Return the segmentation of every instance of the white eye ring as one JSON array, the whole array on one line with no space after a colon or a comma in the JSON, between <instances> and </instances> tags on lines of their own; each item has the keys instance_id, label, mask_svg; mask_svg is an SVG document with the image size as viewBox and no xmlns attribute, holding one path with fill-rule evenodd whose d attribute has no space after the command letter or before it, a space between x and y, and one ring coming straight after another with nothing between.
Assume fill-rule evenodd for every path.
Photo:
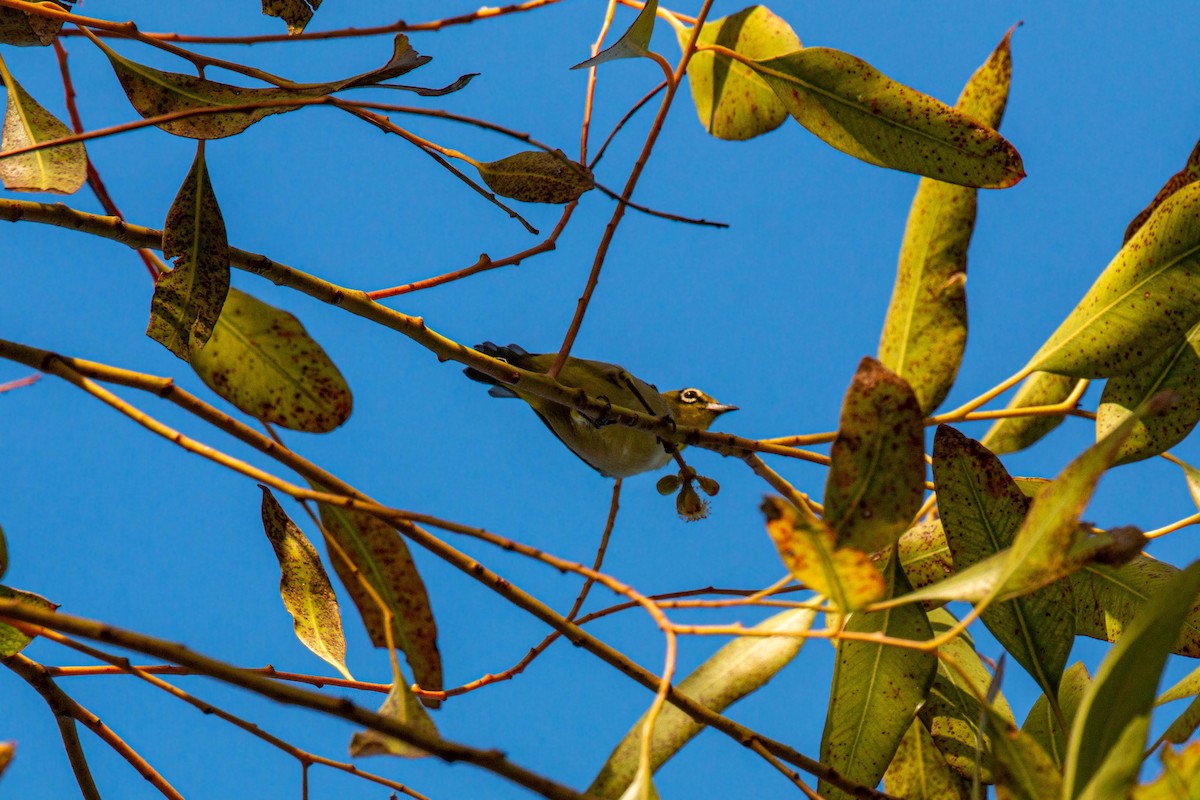
<instances>
[{"instance_id":1,"label":"white eye ring","mask_svg":"<svg viewBox=\"0 0 1200 800\"><path fill-rule=\"evenodd\" d=\"M690 388L681 392L681 398L684 402L693 403L699 399L700 391Z\"/></svg>"}]
</instances>

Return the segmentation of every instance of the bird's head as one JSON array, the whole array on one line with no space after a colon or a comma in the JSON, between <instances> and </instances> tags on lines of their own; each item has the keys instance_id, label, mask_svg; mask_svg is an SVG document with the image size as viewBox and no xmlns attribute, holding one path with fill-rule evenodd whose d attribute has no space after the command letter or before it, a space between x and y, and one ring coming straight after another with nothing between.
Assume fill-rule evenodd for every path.
<instances>
[{"instance_id":1,"label":"bird's head","mask_svg":"<svg viewBox=\"0 0 1200 800\"><path fill-rule=\"evenodd\" d=\"M663 396L670 408L672 416L677 425L697 428L707 430L719 416L727 412L737 410L737 406L719 403L711 396L696 388L685 388L664 393Z\"/></svg>"}]
</instances>

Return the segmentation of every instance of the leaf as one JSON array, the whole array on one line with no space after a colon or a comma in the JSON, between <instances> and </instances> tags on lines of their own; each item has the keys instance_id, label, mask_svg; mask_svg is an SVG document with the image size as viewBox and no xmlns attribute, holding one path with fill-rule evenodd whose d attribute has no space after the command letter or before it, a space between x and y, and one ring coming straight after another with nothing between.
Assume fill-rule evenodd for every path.
<instances>
[{"instance_id":1,"label":"leaf","mask_svg":"<svg viewBox=\"0 0 1200 800\"><path fill-rule=\"evenodd\" d=\"M7 189L14 191L72 194L86 182L88 160L83 142L75 142L0 159L0 178ZM34 100L14 78L1 58L0 73L8 97L0 145L5 151L18 149L71 136L74 132ZM3 9L8 12L22 14L11 9Z\"/></svg>"},{"instance_id":2,"label":"leaf","mask_svg":"<svg viewBox=\"0 0 1200 800\"><path fill-rule=\"evenodd\" d=\"M843 612L855 611L882 597L886 588L884 577L865 551L849 548L836 548L835 535L828 525L809 513L801 513L781 498L767 497L761 507L767 519L767 530L779 553L784 564L796 579L828 598Z\"/></svg>"},{"instance_id":3,"label":"leaf","mask_svg":"<svg viewBox=\"0 0 1200 800\"><path fill-rule=\"evenodd\" d=\"M287 515L268 489L260 484L263 494L261 513L265 532L275 552L281 570L280 591L285 606L293 619L296 636L310 651L334 667L349 680L354 680L345 663L346 647L338 604L327 574L315 549L301 530Z\"/></svg>"},{"instance_id":4,"label":"leaf","mask_svg":"<svg viewBox=\"0 0 1200 800\"><path fill-rule=\"evenodd\" d=\"M0 777L2 777L6 769L11 762L15 754L16 743L12 741L0 742Z\"/></svg>"},{"instance_id":5,"label":"leaf","mask_svg":"<svg viewBox=\"0 0 1200 800\"><path fill-rule=\"evenodd\" d=\"M1084 696L1069 741L1064 780L1064 799L1125 797L1134 784L1141 764L1156 690L1169 650L1200 590L1200 561L1181 572L1147 601L1101 664L1090 689Z\"/></svg>"},{"instance_id":6,"label":"leaf","mask_svg":"<svg viewBox=\"0 0 1200 800\"><path fill-rule=\"evenodd\" d=\"M924 414L929 415L944 401L956 378L967 340L967 311L965 287L968 250L976 218L977 190L922 177L911 207L899 256L896 282L882 332L879 353L880 362L910 383ZM1012 66L1009 31L985 63L971 76L955 108L997 129L1007 102Z\"/></svg>"},{"instance_id":7,"label":"leaf","mask_svg":"<svg viewBox=\"0 0 1200 800\"><path fill-rule=\"evenodd\" d=\"M992 781L989 769L990 737L980 728L983 710L978 698L983 697L992 683L992 675L983 663L969 634L965 632L939 648L940 656L936 675L925 702L918 712L919 718L929 729L935 744L951 768L962 777L971 780L978 765L981 779L985 784ZM929 612L928 617L934 636L941 636L957 624L956 618L947 609L939 608ZM990 713L998 715L1007 722L1013 721L1012 711L1002 694L994 699ZM979 744L982 740L983 759L979 757ZM957 669L948 666L948 661L956 665Z\"/></svg>"},{"instance_id":8,"label":"leaf","mask_svg":"<svg viewBox=\"0 0 1200 800\"><path fill-rule=\"evenodd\" d=\"M550 152L538 150L521 152L493 162L481 162L476 165L482 179L492 190L501 196L531 203L564 204L572 202L593 187L591 172L587 167L569 160L561 150Z\"/></svg>"},{"instance_id":9,"label":"leaf","mask_svg":"<svg viewBox=\"0 0 1200 800\"><path fill-rule=\"evenodd\" d=\"M940 518L919 523L904 533L898 541L898 553L901 564L911 585L918 589L937 582L953 573L953 561Z\"/></svg>"},{"instance_id":10,"label":"leaf","mask_svg":"<svg viewBox=\"0 0 1200 800\"><path fill-rule=\"evenodd\" d=\"M825 490L825 521L837 533L837 545L872 552L891 546L908 527L923 501L925 476L923 415L911 390L905 382L872 358L866 357L861 361L843 402L838 433L831 447L831 464Z\"/></svg>"},{"instance_id":11,"label":"leaf","mask_svg":"<svg viewBox=\"0 0 1200 800\"><path fill-rule=\"evenodd\" d=\"M1173 392L1172 402L1164 413L1139 420L1122 449L1117 464L1129 463L1160 454L1182 441L1200 420L1200 356L1196 353L1200 344L1200 324L1196 324L1184 339L1128 374L1107 380L1097 411L1096 424L1097 439L1125 420L1134 410L1162 391Z\"/></svg>"},{"instance_id":12,"label":"leaf","mask_svg":"<svg viewBox=\"0 0 1200 800\"><path fill-rule=\"evenodd\" d=\"M650 773L646 768L640 767L634 779L626 790L621 796L619 800L660 800L660 796L653 784Z\"/></svg>"},{"instance_id":13,"label":"leaf","mask_svg":"<svg viewBox=\"0 0 1200 800\"><path fill-rule=\"evenodd\" d=\"M1200 796L1200 742L1194 742L1179 752L1165 746L1159 753L1164 768L1162 774L1152 783L1134 787L1131 796L1132 800L1173 800Z\"/></svg>"},{"instance_id":14,"label":"leaf","mask_svg":"<svg viewBox=\"0 0 1200 800\"><path fill-rule=\"evenodd\" d=\"M1123 247L1070 314L1032 358L1030 368L1078 377L1111 377L1129 373L1185 338L1200 318L1200 183L1192 183L1170 196Z\"/></svg>"},{"instance_id":15,"label":"leaf","mask_svg":"<svg viewBox=\"0 0 1200 800\"><path fill-rule=\"evenodd\" d=\"M264 303L231 287L208 345L191 356L191 366L211 389L247 414L289 429L311 432L329 432L345 422L352 410L352 397L343 377L324 350L308 335L303 326L293 315Z\"/></svg>"},{"instance_id":16,"label":"leaf","mask_svg":"<svg viewBox=\"0 0 1200 800\"><path fill-rule=\"evenodd\" d=\"M679 691L718 713L763 686L798 655L805 639L799 636L743 636L730 641L677 685ZM600 798L619 798L633 782L638 773L644 716L634 725L612 752L586 793ZM653 773L705 727L679 709L668 704L661 709L655 724L651 743L650 768ZM816 613L809 609L792 609L776 615L754 626L752 630L762 632L804 633L811 628Z\"/></svg>"},{"instance_id":17,"label":"leaf","mask_svg":"<svg viewBox=\"0 0 1200 800\"><path fill-rule=\"evenodd\" d=\"M591 68L605 62L620 59L648 56L657 10L658 0L647 0L629 29L612 45L591 58L574 65L571 69Z\"/></svg>"},{"instance_id":18,"label":"leaf","mask_svg":"<svg viewBox=\"0 0 1200 800\"><path fill-rule=\"evenodd\" d=\"M223 306L230 291L230 268L225 224L207 172L203 143L200 142L191 168L168 211L163 234L163 255L175 259L173 268L157 280L151 306L150 320L146 334L186 362L208 343L221 315Z\"/></svg>"},{"instance_id":19,"label":"leaf","mask_svg":"<svg viewBox=\"0 0 1200 800\"><path fill-rule=\"evenodd\" d=\"M965 569L1011 546L1030 503L997 458L983 447L952 428L941 425L934 439L933 470L938 492L938 507L956 569ZM1007 602L990 604L981 617L986 627L1046 693L1056 696L1075 633L1074 609L1069 581L1056 581L1036 591Z\"/></svg>"},{"instance_id":20,"label":"leaf","mask_svg":"<svg viewBox=\"0 0 1200 800\"><path fill-rule=\"evenodd\" d=\"M929 731L919 719L915 719L902 739L894 757L884 776L884 787L888 794L908 800L964 800L970 795L960 776L951 770L933 740Z\"/></svg>"},{"instance_id":21,"label":"leaf","mask_svg":"<svg viewBox=\"0 0 1200 800\"><path fill-rule=\"evenodd\" d=\"M382 612L358 576L366 580L383 601L392 614L394 643L405 655L415 680L425 690L440 691L443 685L442 664L437 642L437 630L426 589L404 540L394 528L365 513L319 504L320 516L325 531L347 555L352 563L346 563L335 546L329 548L331 563L357 608L372 642L377 647L387 647L386 626ZM435 709L441 701L422 698L422 702Z\"/></svg>"},{"instance_id":22,"label":"leaf","mask_svg":"<svg viewBox=\"0 0 1200 800\"><path fill-rule=\"evenodd\" d=\"M57 20L12 8L0 8L0 43L18 46L44 46L52 44L57 37L63 24L63 20ZM61 3L53 3L59 10L68 11L70 7ZM23 0L34 4L38 0Z\"/></svg>"},{"instance_id":23,"label":"leaf","mask_svg":"<svg viewBox=\"0 0 1200 800\"><path fill-rule=\"evenodd\" d=\"M996 421L982 439L981 443L997 456L1025 449L1038 441L1059 425L1065 419L1065 415L1041 415L1037 416L1003 418ZM1068 376L1044 372L1035 372L1024 381L1006 408L1016 409L1055 405L1064 402L1077 387L1079 380Z\"/></svg>"},{"instance_id":24,"label":"leaf","mask_svg":"<svg viewBox=\"0 0 1200 800\"><path fill-rule=\"evenodd\" d=\"M1063 730L1046 695L1042 694L1035 702L1029 712L1021 729L1035 740L1060 770L1065 761L1066 755L1067 732ZM1077 662L1064 672L1057 695L1057 703L1068 725L1072 724L1083 696L1090 686L1091 678L1082 662Z\"/></svg>"},{"instance_id":25,"label":"leaf","mask_svg":"<svg viewBox=\"0 0 1200 800\"><path fill-rule=\"evenodd\" d=\"M434 737L440 736L432 720L406 684L401 680L395 681L378 713L416 730ZM406 758L421 758L429 755L425 751L391 736L372 730L366 730L353 733L349 748L351 757L388 755Z\"/></svg>"},{"instance_id":26,"label":"leaf","mask_svg":"<svg viewBox=\"0 0 1200 800\"><path fill-rule=\"evenodd\" d=\"M16 628L0 622L0 658L5 658L17 654L33 640L28 636ZM57 610L58 606L41 596L33 593L0 585L0 600L17 600L24 604L51 611Z\"/></svg>"},{"instance_id":27,"label":"leaf","mask_svg":"<svg viewBox=\"0 0 1200 800\"><path fill-rule=\"evenodd\" d=\"M838 642L829 709L822 738L820 760L851 780L867 786L875 786L883 776L914 716L924 700L937 671L937 658L932 653L870 642L843 639ZM845 630L858 633L878 632L889 637L921 641L931 638L930 624L923 610L913 604L876 612L851 614ZM887 567L889 596L904 593L909 587L896 558ZM842 790L821 780L817 793L832 800L850 796Z\"/></svg>"},{"instance_id":28,"label":"leaf","mask_svg":"<svg viewBox=\"0 0 1200 800\"><path fill-rule=\"evenodd\" d=\"M1013 723L999 721L994 714L989 713L984 716L985 724L991 737L993 770L997 799L1002 800L1043 800L1061 797L1062 779L1058 767L1033 737L1017 728Z\"/></svg>"},{"instance_id":29,"label":"leaf","mask_svg":"<svg viewBox=\"0 0 1200 800\"><path fill-rule=\"evenodd\" d=\"M283 19L287 25L289 34L294 35L302 33L307 24L321 3L321 0L262 0L262 14Z\"/></svg>"},{"instance_id":30,"label":"leaf","mask_svg":"<svg viewBox=\"0 0 1200 800\"><path fill-rule=\"evenodd\" d=\"M143 119L187 110L276 103L283 101L316 98L327 94L332 90L320 85L294 89L240 87L183 74L158 70L123 58L85 28L80 28L106 55L130 103ZM295 110L301 106L284 104L194 115L156 124L159 128L171 134L194 139L216 139L236 135L267 116Z\"/></svg>"},{"instance_id":31,"label":"leaf","mask_svg":"<svg viewBox=\"0 0 1200 800\"><path fill-rule=\"evenodd\" d=\"M1200 726L1200 698L1195 698L1176 719L1171 722L1160 738L1164 741L1175 744L1181 744L1187 742Z\"/></svg>"},{"instance_id":32,"label":"leaf","mask_svg":"<svg viewBox=\"0 0 1200 800\"><path fill-rule=\"evenodd\" d=\"M872 164L931 177L944 182L987 188L1008 188L1026 176L1016 149L995 131L972 118L924 94L892 80L861 59L833 49L810 47L770 59L746 60L746 64L768 83L798 122L832 147Z\"/></svg>"},{"instance_id":33,"label":"leaf","mask_svg":"<svg viewBox=\"0 0 1200 800\"><path fill-rule=\"evenodd\" d=\"M748 67L723 55L698 49L687 64L687 75L693 100L701 123L711 135L724 140L746 140L776 129L788 117L787 110L771 89ZM801 42L789 25L764 6L755 5L729 16L706 22L697 38L697 45L717 44L751 58L768 58L801 49ZM676 31L681 48L687 45L692 29L681 28Z\"/></svg>"},{"instance_id":34,"label":"leaf","mask_svg":"<svg viewBox=\"0 0 1200 800\"><path fill-rule=\"evenodd\" d=\"M1171 177L1159 191L1149 205L1138 214L1131 222L1127 228L1122 243L1126 243L1142 226L1145 222L1164 201L1180 189L1187 185L1200 179L1200 142L1198 142L1191 153L1183 169Z\"/></svg>"},{"instance_id":35,"label":"leaf","mask_svg":"<svg viewBox=\"0 0 1200 800\"><path fill-rule=\"evenodd\" d=\"M1145 602L1179 573L1178 568L1147 556L1139 555L1123 566L1090 565L1071 576L1076 609L1077 634L1112 642L1116 642ZM1196 601L1188 613L1172 649L1173 653L1200 659L1200 601Z\"/></svg>"}]
</instances>

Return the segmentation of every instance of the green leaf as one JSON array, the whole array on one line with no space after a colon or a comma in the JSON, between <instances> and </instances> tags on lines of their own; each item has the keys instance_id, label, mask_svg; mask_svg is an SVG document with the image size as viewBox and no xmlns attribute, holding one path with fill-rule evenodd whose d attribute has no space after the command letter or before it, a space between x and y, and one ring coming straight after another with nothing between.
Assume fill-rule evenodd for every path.
<instances>
[{"instance_id":1,"label":"green leaf","mask_svg":"<svg viewBox=\"0 0 1200 800\"><path fill-rule=\"evenodd\" d=\"M1194 742L1179 752L1169 747L1164 747L1159 754L1164 768L1162 773L1153 783L1134 787L1130 800L1175 800L1200 796L1200 742Z\"/></svg>"},{"instance_id":2,"label":"green leaf","mask_svg":"<svg viewBox=\"0 0 1200 800\"><path fill-rule=\"evenodd\" d=\"M981 440L982 444L995 454L1001 455L1022 450L1037 442L1065 420L1065 415L1040 415L1035 416L1002 418L996 421ZM1079 382L1076 378L1044 372L1036 372L1024 380L1006 408L1015 409L1056 405L1066 400L1076 388Z\"/></svg>"},{"instance_id":3,"label":"green leaf","mask_svg":"<svg viewBox=\"0 0 1200 800\"><path fill-rule=\"evenodd\" d=\"M1178 568L1147 556L1140 555L1124 566L1114 567L1097 564L1090 565L1071 576L1076 607L1077 634L1112 642L1116 642L1150 596L1156 593L1179 573ZM1172 649L1173 653L1200 659L1200 601L1196 601L1187 615Z\"/></svg>"},{"instance_id":4,"label":"green leaf","mask_svg":"<svg viewBox=\"0 0 1200 800\"><path fill-rule=\"evenodd\" d=\"M983 710L979 698L985 696L994 678L979 656L971 636L964 632L938 649L945 660L939 659L937 672L925 703L918 712L919 718L929 729L935 744L951 768L963 778L971 780L978 766L982 782L990 783L992 779L989 769L990 737L980 728ZM941 636L957 624L957 620L947 609L939 608L927 613L934 636ZM1012 711L1003 695L997 695L989 713L998 715L1006 722L1013 722ZM947 666L951 661L958 669ZM982 740L982 759L979 749Z\"/></svg>"},{"instance_id":5,"label":"green leaf","mask_svg":"<svg viewBox=\"0 0 1200 800\"><path fill-rule=\"evenodd\" d=\"M83 142L76 142L0 159L0 178L7 189L14 191L72 194L86 182L88 160ZM34 100L14 78L1 58L0 73L8 97L0 146L5 150L13 150L71 136L74 132Z\"/></svg>"},{"instance_id":6,"label":"green leaf","mask_svg":"<svg viewBox=\"0 0 1200 800\"><path fill-rule=\"evenodd\" d=\"M1134 236L1126 243L1071 313L1032 358L1030 368L1086 378L1126 375L1184 339L1200 318L1200 183L1191 183L1163 202Z\"/></svg>"},{"instance_id":7,"label":"green leaf","mask_svg":"<svg viewBox=\"0 0 1200 800\"><path fill-rule=\"evenodd\" d=\"M868 356L861 361L843 402L838 433L831 447L831 463L824 496L825 520L836 533L838 545L874 552L892 545L908 527L923 501L925 476L923 415L912 391L906 382Z\"/></svg>"},{"instance_id":8,"label":"green leaf","mask_svg":"<svg viewBox=\"0 0 1200 800\"><path fill-rule=\"evenodd\" d=\"M440 691L443 685L442 664L437 642L437 630L426 589L404 540L394 528L365 513L320 504L320 515L325 531L349 557L350 563L343 559L336 547L329 547L331 563L356 606L372 642L377 647L387 647L386 624L383 612L361 581L367 581L392 614L394 643L405 655L416 682L425 690ZM440 701L422 698L424 704L436 708Z\"/></svg>"},{"instance_id":9,"label":"green leaf","mask_svg":"<svg viewBox=\"0 0 1200 800\"><path fill-rule=\"evenodd\" d=\"M788 117L788 111L775 94L750 68L726 56L698 49L687 64L687 75L692 97L701 123L711 135L724 140L746 140L775 129ZM751 58L768 58L801 49L801 42L789 25L764 6L755 5L727 17L709 21L703 26L697 39L697 45L717 44ZM676 31L680 46L685 47L690 38L691 29L681 28Z\"/></svg>"},{"instance_id":10,"label":"green leaf","mask_svg":"<svg viewBox=\"0 0 1200 800\"><path fill-rule=\"evenodd\" d=\"M1066 759L1067 732L1063 730L1046 695L1043 694L1035 701L1021 729L1036 741L1060 770ZM1091 682L1091 678L1082 662L1077 662L1064 672L1057 696L1057 702L1069 728L1075 718L1080 703Z\"/></svg>"},{"instance_id":11,"label":"green leaf","mask_svg":"<svg viewBox=\"0 0 1200 800\"><path fill-rule=\"evenodd\" d=\"M31 642L32 638L26 635L16 628L0 622L0 659L17 654ZM0 585L0 600L17 600L24 604L50 611L55 611L59 606L41 596L33 593Z\"/></svg>"},{"instance_id":12,"label":"green leaf","mask_svg":"<svg viewBox=\"0 0 1200 800\"><path fill-rule=\"evenodd\" d=\"M287 26L289 34L294 35L301 34L316 10L321 5L321 0L262 0L262 14L283 19Z\"/></svg>"},{"instance_id":13,"label":"green leaf","mask_svg":"<svg viewBox=\"0 0 1200 800\"><path fill-rule=\"evenodd\" d=\"M658 0L648 0L628 30L611 46L602 51L595 56L575 65L571 69L590 68L609 61L626 58L643 57L648 56L657 10Z\"/></svg>"},{"instance_id":14,"label":"green leaf","mask_svg":"<svg viewBox=\"0 0 1200 800\"><path fill-rule=\"evenodd\" d=\"M1187 742L1200 726L1200 698L1194 698L1180 715L1173 720L1161 736L1162 741L1174 744L1181 744ZM1156 701L1156 705L1160 703Z\"/></svg>"},{"instance_id":15,"label":"green leaf","mask_svg":"<svg viewBox=\"0 0 1200 800\"><path fill-rule=\"evenodd\" d=\"M834 532L828 525L808 512L801 512L781 498L767 497L761 507L766 517L768 533L779 553L784 564L797 580L829 598L838 609L845 612L857 610L882 597L886 588L885 579L867 553L853 548L836 548Z\"/></svg>"},{"instance_id":16,"label":"green leaf","mask_svg":"<svg viewBox=\"0 0 1200 800\"><path fill-rule=\"evenodd\" d=\"M972 118L924 94L892 80L861 59L833 49L810 47L770 59L744 61L767 82L798 122L829 145L868 163L931 177L944 182L987 188L1008 188L1025 176L1021 159L1015 148L995 131Z\"/></svg>"},{"instance_id":17,"label":"green leaf","mask_svg":"<svg viewBox=\"0 0 1200 800\"><path fill-rule=\"evenodd\" d=\"M763 686L798 655L805 639L799 636L743 636L730 641L677 685L680 691L716 712L721 711ZM630 730L612 752L586 793L600 798L620 798L637 776L644 720L644 715ZM650 768L654 772L703 729L702 725L674 706L666 705L660 712L655 724L651 743ZM801 633L811 629L816 612L808 609L791 609L765 620L751 629L760 632Z\"/></svg>"},{"instance_id":18,"label":"green leaf","mask_svg":"<svg viewBox=\"0 0 1200 800\"><path fill-rule=\"evenodd\" d=\"M189 360L208 343L221 315L223 306L230 291L230 268L225 224L207 172L203 142L199 142L193 164L171 206L164 226L163 241L163 256L175 259L173 268L156 282L147 334L181 359Z\"/></svg>"},{"instance_id":19,"label":"green leaf","mask_svg":"<svg viewBox=\"0 0 1200 800\"><path fill-rule=\"evenodd\" d=\"M903 534L898 542L898 552L901 564L911 585L917 589L930 585L944 579L953 572L953 562L941 520L935 519L918 523Z\"/></svg>"},{"instance_id":20,"label":"green leaf","mask_svg":"<svg viewBox=\"0 0 1200 800\"><path fill-rule=\"evenodd\" d=\"M301 530L287 515L268 489L260 484L263 494L261 511L264 530L275 552L281 571L280 590L284 605L293 619L296 636L313 653L334 667L349 680L354 680L345 663L346 647L338 604L327 574L315 549Z\"/></svg>"},{"instance_id":21,"label":"green leaf","mask_svg":"<svg viewBox=\"0 0 1200 800\"><path fill-rule=\"evenodd\" d=\"M1200 323L1180 341L1128 374L1107 380L1097 411L1096 424L1097 439L1101 437L1125 420L1133 411L1163 390L1174 394L1170 406L1164 413L1139 420L1117 459L1119 463L1129 463L1160 454L1182 441L1200 420L1200 356L1196 353L1200 344Z\"/></svg>"},{"instance_id":22,"label":"green leaf","mask_svg":"<svg viewBox=\"0 0 1200 800\"><path fill-rule=\"evenodd\" d=\"M1123 244L1129 240L1142 226L1145 222L1164 201L1183 187L1200 179L1200 142L1198 142L1191 153L1183 169L1170 178L1159 191L1149 205L1138 214L1131 222L1127 228L1123 239Z\"/></svg>"},{"instance_id":23,"label":"green leaf","mask_svg":"<svg viewBox=\"0 0 1200 800\"><path fill-rule=\"evenodd\" d=\"M966 800L970 793L961 777L949 767L924 724L917 718L912 723L902 739L894 757L884 776L884 788L888 794L908 800Z\"/></svg>"},{"instance_id":24,"label":"green leaf","mask_svg":"<svg viewBox=\"0 0 1200 800\"><path fill-rule=\"evenodd\" d=\"M564 204L572 202L593 187L591 172L586 166L570 161L561 150L550 152L538 150L521 152L493 162L483 162L476 164L479 174L488 187L501 196L531 203Z\"/></svg>"},{"instance_id":25,"label":"green leaf","mask_svg":"<svg viewBox=\"0 0 1200 800\"><path fill-rule=\"evenodd\" d=\"M435 737L439 735L435 725L430 717L403 680L396 680L378 713L416 730ZM388 755L406 758L419 758L429 756L426 752L394 737L370 729L353 733L349 748L351 757Z\"/></svg>"},{"instance_id":26,"label":"green leaf","mask_svg":"<svg viewBox=\"0 0 1200 800\"><path fill-rule=\"evenodd\" d=\"M0 8L0 43L18 46L44 46L52 44L57 37L63 24L63 20L56 20L22 11L15 8ZM61 3L52 4L63 11L69 11L69 6ZM35 4L38 0L22 0Z\"/></svg>"},{"instance_id":27,"label":"green leaf","mask_svg":"<svg viewBox=\"0 0 1200 800\"><path fill-rule=\"evenodd\" d=\"M997 796L1001 800L1045 800L1060 798L1062 790L1062 780L1059 768L1033 737L1017 728L1013 723L999 720L996 715L989 713L984 716L985 726L991 735L993 771Z\"/></svg>"},{"instance_id":28,"label":"green leaf","mask_svg":"<svg viewBox=\"0 0 1200 800\"><path fill-rule=\"evenodd\" d=\"M852 781L874 787L883 776L916 712L923 702L936 674L938 660L933 653L863 641L839 640L828 711L822 739L820 760ZM931 638L930 623L922 609L913 604L876 612L851 614L845 630L858 633L881 633L888 637L922 641ZM892 558L887 568L889 595L903 594L909 587L897 559ZM817 790L822 796L834 800L850 796L842 790L821 780Z\"/></svg>"},{"instance_id":29,"label":"green leaf","mask_svg":"<svg viewBox=\"0 0 1200 800\"><path fill-rule=\"evenodd\" d=\"M247 414L289 429L311 432L327 432L341 425L349 417L352 407L352 397L343 377L324 350L308 335L303 326L293 315L264 303L234 288L230 288L223 310L207 345L191 357L191 366L211 389Z\"/></svg>"},{"instance_id":30,"label":"green leaf","mask_svg":"<svg viewBox=\"0 0 1200 800\"><path fill-rule=\"evenodd\" d=\"M1064 798L1096 800L1127 796L1135 782L1142 760L1156 689L1169 651L1200 589L1200 561L1181 572L1148 600L1103 661L1089 690L1084 696L1069 740L1064 782Z\"/></svg>"},{"instance_id":31,"label":"green leaf","mask_svg":"<svg viewBox=\"0 0 1200 800\"><path fill-rule=\"evenodd\" d=\"M956 569L965 569L1011 546L1021 526L1030 503L996 457L979 444L946 425L938 427L933 449L933 472L938 491L938 507ZM1075 633L1074 609L1069 581L1056 581L1036 591L1007 602L991 604L982 614L983 622L1001 644L1035 680L1044 692L1056 696Z\"/></svg>"},{"instance_id":32,"label":"green leaf","mask_svg":"<svg viewBox=\"0 0 1200 800\"><path fill-rule=\"evenodd\" d=\"M896 281L880 341L879 360L911 385L923 412L930 415L944 400L956 378L967 340L967 311L965 287L968 250L976 218L977 190L922 177L911 207L900 252ZM1012 69L1010 30L984 64L971 76L955 108L997 129L1007 101Z\"/></svg>"}]
</instances>

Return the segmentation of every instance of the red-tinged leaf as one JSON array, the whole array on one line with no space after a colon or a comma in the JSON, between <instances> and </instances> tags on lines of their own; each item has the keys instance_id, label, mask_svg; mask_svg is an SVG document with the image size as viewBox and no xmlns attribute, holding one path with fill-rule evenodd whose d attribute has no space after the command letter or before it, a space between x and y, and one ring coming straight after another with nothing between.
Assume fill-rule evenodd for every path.
<instances>
[{"instance_id":1,"label":"red-tinged leaf","mask_svg":"<svg viewBox=\"0 0 1200 800\"><path fill-rule=\"evenodd\" d=\"M1200 142L1198 142L1191 153L1184 167L1167 181L1153 199L1131 222L1125 232L1122 243L1127 242L1134 235L1165 200L1185 186L1200 179Z\"/></svg>"}]
</instances>

